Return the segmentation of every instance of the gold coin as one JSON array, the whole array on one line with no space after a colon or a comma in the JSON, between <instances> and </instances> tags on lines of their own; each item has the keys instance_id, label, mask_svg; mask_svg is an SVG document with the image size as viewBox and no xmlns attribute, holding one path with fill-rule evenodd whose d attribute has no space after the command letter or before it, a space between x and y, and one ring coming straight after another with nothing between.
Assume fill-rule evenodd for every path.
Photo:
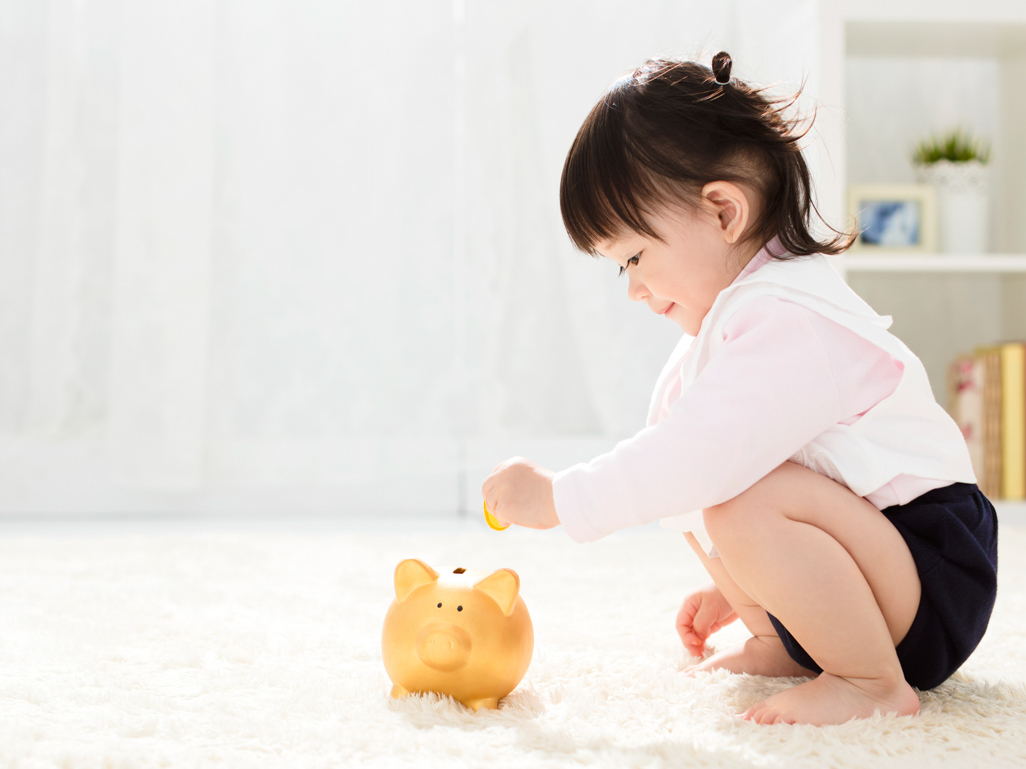
<instances>
[{"instance_id":1,"label":"gold coin","mask_svg":"<svg viewBox=\"0 0 1026 769\"><path fill-rule=\"evenodd\" d=\"M485 520L490 528L497 531L503 531L511 525L508 523L504 526L500 525L498 521L493 514L488 511L486 502L483 503Z\"/></svg>"}]
</instances>

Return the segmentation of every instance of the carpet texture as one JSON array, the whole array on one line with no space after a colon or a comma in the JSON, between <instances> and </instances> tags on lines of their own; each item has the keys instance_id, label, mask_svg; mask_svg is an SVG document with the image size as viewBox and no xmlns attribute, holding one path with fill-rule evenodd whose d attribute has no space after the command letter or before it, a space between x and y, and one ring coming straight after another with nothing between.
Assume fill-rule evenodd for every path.
<instances>
[{"instance_id":1,"label":"carpet texture","mask_svg":"<svg viewBox=\"0 0 1026 769\"><path fill-rule=\"evenodd\" d=\"M789 767L1026 766L1026 528L1005 527L1001 535L998 603L987 637L955 677L921 697L922 711L915 717L880 716L837 726L758 726L734 718L745 707L798 681L713 672L690 680L679 673L687 658L672 626L684 593L708 580L681 536L650 527L575 546L560 530L491 532L479 521L368 526L232 526L76 528L70 532L0 530L0 767L32 768L425 766L430 767ZM417 557L437 568L514 568L535 628L535 653L525 680L495 711L473 712L435 694L391 701L380 652L381 621L393 596L394 565L406 557ZM738 622L713 637L719 648L743 641L747 631Z\"/></svg>"}]
</instances>

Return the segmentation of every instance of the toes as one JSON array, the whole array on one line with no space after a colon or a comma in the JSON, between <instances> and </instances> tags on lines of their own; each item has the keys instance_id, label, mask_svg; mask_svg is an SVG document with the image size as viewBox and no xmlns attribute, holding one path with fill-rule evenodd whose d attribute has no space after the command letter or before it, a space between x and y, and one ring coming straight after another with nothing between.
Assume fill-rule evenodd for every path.
<instances>
[{"instance_id":1,"label":"toes","mask_svg":"<svg viewBox=\"0 0 1026 769\"><path fill-rule=\"evenodd\" d=\"M759 720L762 716L765 710L760 701L758 704L754 704L740 716L746 721L750 721L754 724L762 723Z\"/></svg>"},{"instance_id":2,"label":"toes","mask_svg":"<svg viewBox=\"0 0 1026 769\"><path fill-rule=\"evenodd\" d=\"M785 724L792 725L796 723L794 719L779 712L774 709L766 707L752 706L742 717L754 723L762 725L768 725Z\"/></svg>"},{"instance_id":3,"label":"toes","mask_svg":"<svg viewBox=\"0 0 1026 769\"><path fill-rule=\"evenodd\" d=\"M707 671L708 668L703 660L699 660L698 662L686 666L682 671L683 675L690 678L695 677L698 673Z\"/></svg>"},{"instance_id":4,"label":"toes","mask_svg":"<svg viewBox=\"0 0 1026 769\"><path fill-rule=\"evenodd\" d=\"M758 724L767 724L772 723L777 714L776 712L768 708L763 703L759 703L746 710L743 716L745 719Z\"/></svg>"}]
</instances>

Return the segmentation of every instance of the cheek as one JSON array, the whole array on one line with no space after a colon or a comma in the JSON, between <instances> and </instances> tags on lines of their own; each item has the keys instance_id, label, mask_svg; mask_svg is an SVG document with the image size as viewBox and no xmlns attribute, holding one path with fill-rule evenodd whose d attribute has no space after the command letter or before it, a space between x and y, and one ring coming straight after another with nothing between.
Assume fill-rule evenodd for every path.
<instances>
[{"instance_id":1,"label":"cheek","mask_svg":"<svg viewBox=\"0 0 1026 769\"><path fill-rule=\"evenodd\" d=\"M692 297L695 289L695 283L693 278L689 279L686 275L674 275L665 282L667 291L683 301ZM667 298L673 298L672 296Z\"/></svg>"}]
</instances>

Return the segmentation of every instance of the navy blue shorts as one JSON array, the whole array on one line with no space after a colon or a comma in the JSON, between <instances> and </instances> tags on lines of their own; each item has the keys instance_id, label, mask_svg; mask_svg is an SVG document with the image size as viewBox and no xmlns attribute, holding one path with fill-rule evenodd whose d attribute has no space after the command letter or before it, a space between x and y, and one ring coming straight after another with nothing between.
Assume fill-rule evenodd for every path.
<instances>
[{"instance_id":1,"label":"navy blue shorts","mask_svg":"<svg viewBox=\"0 0 1026 769\"><path fill-rule=\"evenodd\" d=\"M997 582L997 517L993 506L975 484L955 483L928 492L904 505L895 505L882 510L906 541L916 564L922 586L922 597L914 620L906 636L896 649L906 680L921 691L940 685L966 661L985 633L995 602ZM768 615L792 660L817 673L823 671L779 621Z\"/></svg>"}]
</instances>

